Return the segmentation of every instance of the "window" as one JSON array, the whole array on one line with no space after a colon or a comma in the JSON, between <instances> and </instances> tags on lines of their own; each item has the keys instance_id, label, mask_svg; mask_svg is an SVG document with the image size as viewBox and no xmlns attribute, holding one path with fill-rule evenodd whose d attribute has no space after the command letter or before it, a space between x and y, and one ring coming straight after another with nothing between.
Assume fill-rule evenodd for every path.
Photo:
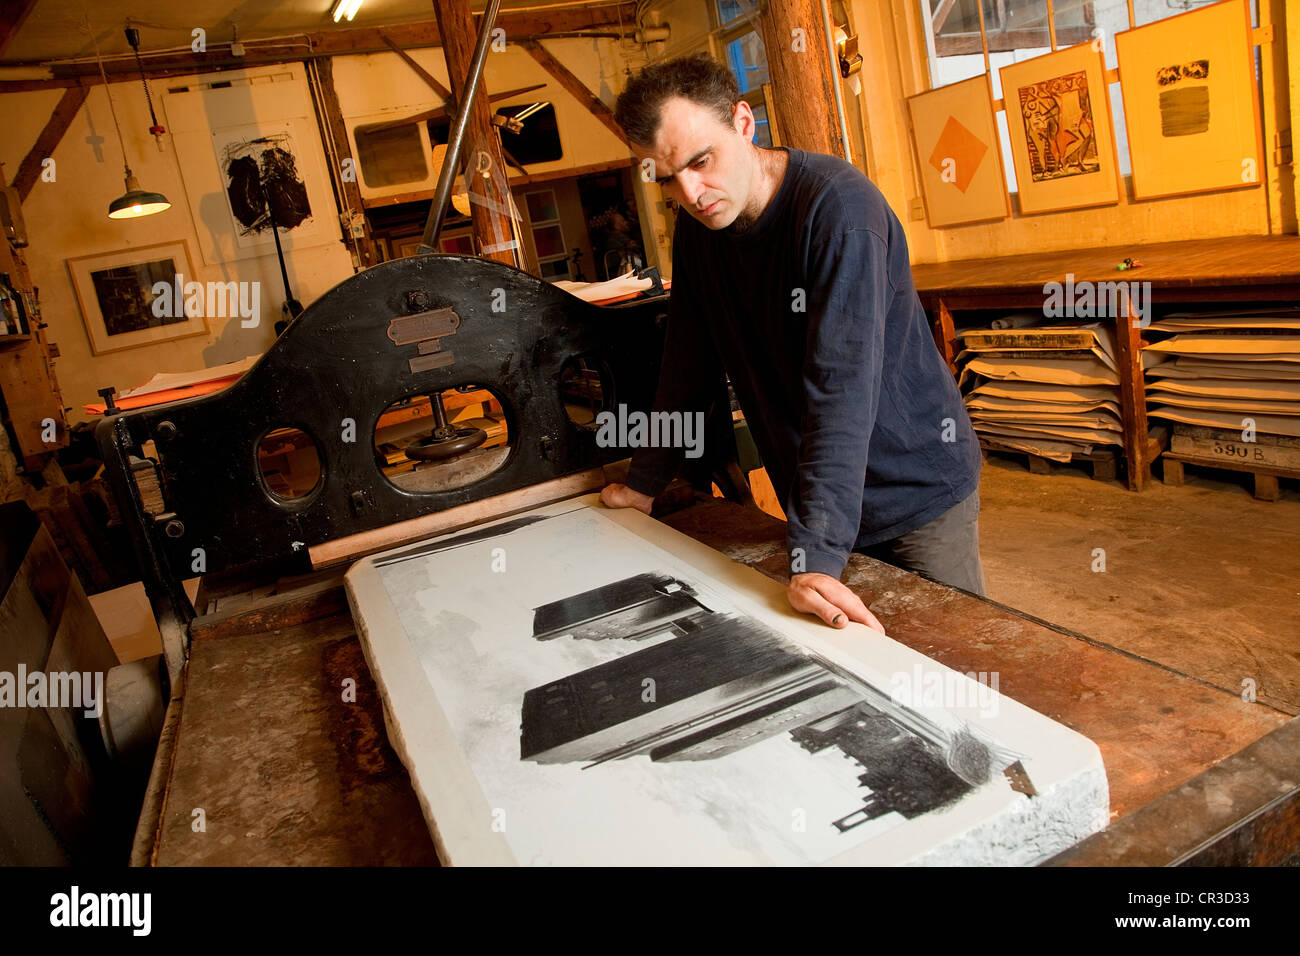
<instances>
[{"instance_id":1,"label":"window","mask_svg":"<svg viewBox=\"0 0 1300 956\"><path fill-rule=\"evenodd\" d=\"M504 116L518 119L521 125L517 133L508 126L501 127L500 134L502 148L520 163L525 165L560 160L563 154L554 107L550 102L541 102L499 107L496 112Z\"/></svg>"},{"instance_id":2,"label":"window","mask_svg":"<svg viewBox=\"0 0 1300 956\"><path fill-rule=\"evenodd\" d=\"M757 24L758 7L736 0L716 0L715 13L719 28L715 33L717 48L722 51L721 59L725 62L735 77L743 99L751 105L756 121L756 130L753 140L758 146L771 147L774 142L771 132L767 103L763 88L770 80L765 48Z\"/></svg>"},{"instance_id":3,"label":"window","mask_svg":"<svg viewBox=\"0 0 1300 956\"><path fill-rule=\"evenodd\" d=\"M544 190L525 194L525 201L538 262L540 277L548 281L569 278L568 248L565 242L554 190Z\"/></svg>"},{"instance_id":4,"label":"window","mask_svg":"<svg viewBox=\"0 0 1300 956\"><path fill-rule=\"evenodd\" d=\"M716 0L715 11L720 25L725 25L749 12L751 8L742 0Z\"/></svg>"},{"instance_id":5,"label":"window","mask_svg":"<svg viewBox=\"0 0 1300 956\"><path fill-rule=\"evenodd\" d=\"M416 123L387 128L385 123L355 127L354 134L357 147L357 161L365 183L370 189L423 181L429 176L424 153L424 147Z\"/></svg>"},{"instance_id":6,"label":"window","mask_svg":"<svg viewBox=\"0 0 1300 956\"><path fill-rule=\"evenodd\" d=\"M563 150L553 103L539 102L497 107L494 114L519 120L519 131L513 130L508 123L498 126L503 152L524 166L563 159ZM443 117L427 121L427 126L431 143L436 146L449 144L451 118Z\"/></svg>"}]
</instances>

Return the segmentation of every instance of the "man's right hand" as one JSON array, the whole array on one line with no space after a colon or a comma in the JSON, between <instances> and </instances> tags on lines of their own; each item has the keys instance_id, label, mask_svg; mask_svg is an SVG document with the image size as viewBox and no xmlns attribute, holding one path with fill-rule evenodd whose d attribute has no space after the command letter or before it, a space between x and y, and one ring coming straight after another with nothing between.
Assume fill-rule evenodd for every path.
<instances>
[{"instance_id":1,"label":"man's right hand","mask_svg":"<svg viewBox=\"0 0 1300 956\"><path fill-rule=\"evenodd\" d=\"M788 600L795 610L818 617L825 623L838 629L846 627L849 621L861 623L885 635L884 627L868 608L863 600L837 578L818 573L798 573L791 576L787 590Z\"/></svg>"},{"instance_id":2,"label":"man's right hand","mask_svg":"<svg viewBox=\"0 0 1300 956\"><path fill-rule=\"evenodd\" d=\"M610 508L625 508L630 507L649 515L654 499L650 496L638 492L623 484L613 483L606 486L601 493L601 503Z\"/></svg>"}]
</instances>

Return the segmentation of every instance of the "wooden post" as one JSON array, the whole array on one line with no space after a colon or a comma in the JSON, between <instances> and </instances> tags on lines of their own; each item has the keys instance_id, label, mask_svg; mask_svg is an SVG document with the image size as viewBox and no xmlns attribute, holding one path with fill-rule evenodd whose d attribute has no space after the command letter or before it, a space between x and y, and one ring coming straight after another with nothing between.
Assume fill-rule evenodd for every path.
<instances>
[{"instance_id":1,"label":"wooden post","mask_svg":"<svg viewBox=\"0 0 1300 956\"><path fill-rule=\"evenodd\" d=\"M820 3L816 0L770 0L760 19L772 88L775 112L780 121L783 144L805 150L844 157L844 146L839 126L832 118L838 116L832 82L838 82L838 71L833 74L832 59L824 29Z\"/></svg>"},{"instance_id":2,"label":"wooden post","mask_svg":"<svg viewBox=\"0 0 1300 956\"><path fill-rule=\"evenodd\" d=\"M491 122L491 112L485 83L480 79L480 87L473 101L461 150L461 172L470 169L470 196L472 224L481 257L516 266L516 242L508 211L510 207L508 177L497 134ZM433 0L451 87L458 98L467 80L477 36L477 25L471 13L469 0Z\"/></svg>"},{"instance_id":3,"label":"wooden post","mask_svg":"<svg viewBox=\"0 0 1300 956\"><path fill-rule=\"evenodd\" d=\"M346 213L363 213L364 206L357 178L359 170L353 157L333 78L333 57L321 57L314 62L319 79L322 100L321 104L334 146L334 158L341 163L348 158L352 160L353 175L349 178L341 175L335 176L342 189ZM367 268L376 264L377 258L368 223L365 223L365 237L353 240L349 235L348 242L355 242L361 268Z\"/></svg>"},{"instance_id":4,"label":"wooden post","mask_svg":"<svg viewBox=\"0 0 1300 956\"><path fill-rule=\"evenodd\" d=\"M1117 361L1120 380L1120 399L1124 452L1127 465L1127 487L1133 491L1141 491L1146 483L1150 461L1147 449L1148 439L1148 423L1141 349L1143 344L1137 323L1138 319L1127 296L1123 296L1124 308L1120 309L1116 318Z\"/></svg>"}]
</instances>

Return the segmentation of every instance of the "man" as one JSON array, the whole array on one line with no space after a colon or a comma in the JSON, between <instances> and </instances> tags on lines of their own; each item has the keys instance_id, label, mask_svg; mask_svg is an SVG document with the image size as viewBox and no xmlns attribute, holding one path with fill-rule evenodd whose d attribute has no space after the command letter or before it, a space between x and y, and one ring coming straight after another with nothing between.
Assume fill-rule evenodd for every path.
<instances>
[{"instance_id":1,"label":"man","mask_svg":"<svg viewBox=\"0 0 1300 956\"><path fill-rule=\"evenodd\" d=\"M643 164L649 160L665 194L681 205L673 241L673 289L656 409L689 412L707 409L725 368L737 393L755 441L787 514L791 572L788 595L792 607L841 628L851 620L884 631L861 599L839 581L850 552L856 550L981 595L985 588L978 550L978 486L981 452L954 380L939 356L915 290L902 227L874 185L855 167L839 158L792 149L762 149L752 143L756 123L730 72L704 53L647 67L619 97L614 115ZM635 452L626 485L608 485L601 494L606 506L648 510L683 462L683 449L645 448Z\"/></svg>"}]
</instances>

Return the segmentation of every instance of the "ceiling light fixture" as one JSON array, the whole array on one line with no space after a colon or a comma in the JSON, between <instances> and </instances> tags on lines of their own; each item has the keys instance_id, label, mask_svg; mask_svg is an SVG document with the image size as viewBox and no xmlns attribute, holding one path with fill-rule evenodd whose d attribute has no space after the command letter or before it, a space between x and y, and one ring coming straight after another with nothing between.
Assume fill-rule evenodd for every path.
<instances>
[{"instance_id":1,"label":"ceiling light fixture","mask_svg":"<svg viewBox=\"0 0 1300 956\"><path fill-rule=\"evenodd\" d=\"M363 0L337 0L332 13L332 19L336 23L345 18L350 22L352 21L362 4Z\"/></svg>"},{"instance_id":2,"label":"ceiling light fixture","mask_svg":"<svg viewBox=\"0 0 1300 956\"><path fill-rule=\"evenodd\" d=\"M137 218L157 213L170 208L171 203L163 194L145 190L140 185L129 166L126 155L124 142L109 85L103 66L102 58L96 41L96 57L123 157L124 171L125 194L114 200L109 206L109 217L113 219Z\"/></svg>"}]
</instances>

